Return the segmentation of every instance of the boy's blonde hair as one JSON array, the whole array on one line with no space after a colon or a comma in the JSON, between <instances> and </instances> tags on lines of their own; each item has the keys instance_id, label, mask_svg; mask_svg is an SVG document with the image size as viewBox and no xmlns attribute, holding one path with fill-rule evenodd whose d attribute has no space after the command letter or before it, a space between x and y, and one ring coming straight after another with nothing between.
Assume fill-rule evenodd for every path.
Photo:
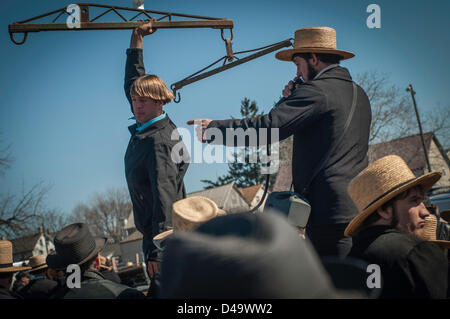
<instances>
[{"instance_id":1,"label":"boy's blonde hair","mask_svg":"<svg viewBox=\"0 0 450 319\"><path fill-rule=\"evenodd\" d=\"M157 101L163 101L165 105L175 98L172 92L168 89L163 80L159 77L155 75L143 75L135 80L131 87L130 92L131 96L145 97L150 98Z\"/></svg>"}]
</instances>

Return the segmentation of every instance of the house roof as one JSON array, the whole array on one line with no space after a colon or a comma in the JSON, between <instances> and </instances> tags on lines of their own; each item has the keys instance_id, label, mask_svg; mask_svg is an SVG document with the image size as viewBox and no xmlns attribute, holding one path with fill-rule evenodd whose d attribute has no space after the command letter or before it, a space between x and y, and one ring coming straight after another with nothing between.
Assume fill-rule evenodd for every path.
<instances>
[{"instance_id":1,"label":"house roof","mask_svg":"<svg viewBox=\"0 0 450 319\"><path fill-rule=\"evenodd\" d=\"M411 136L395 139L391 141L372 145L369 146L368 154L369 164L385 156L394 154L403 158L413 172L417 173L423 170L427 166L420 135L416 134ZM284 191L289 190L292 182L292 173L291 162L290 160L285 164L280 166L274 186L272 191ZM427 153L429 152L432 140L434 141L441 153L447 163L450 167L450 160L437 139L433 132L424 133L424 140Z\"/></svg>"},{"instance_id":2,"label":"house roof","mask_svg":"<svg viewBox=\"0 0 450 319\"><path fill-rule=\"evenodd\" d=\"M420 135L419 134L397 139L391 141L372 145L369 146L368 154L369 160L369 164L387 155L397 155L403 158L413 172L414 171L421 170L427 166ZM424 134L424 140L427 153L429 152L431 141L436 138L432 132Z\"/></svg>"},{"instance_id":3,"label":"house roof","mask_svg":"<svg viewBox=\"0 0 450 319\"><path fill-rule=\"evenodd\" d=\"M292 182L292 172L291 161L287 161L287 163L283 165L280 165L275 182L273 188L273 192L280 191L286 191L290 189Z\"/></svg>"},{"instance_id":4,"label":"house roof","mask_svg":"<svg viewBox=\"0 0 450 319\"><path fill-rule=\"evenodd\" d=\"M131 210L126 222L126 226L125 229L131 229L136 228L134 221L134 217L133 210Z\"/></svg>"},{"instance_id":5,"label":"house roof","mask_svg":"<svg viewBox=\"0 0 450 319\"><path fill-rule=\"evenodd\" d=\"M248 203L252 203L252 202L256 195L259 190L265 186L262 184L258 184L260 185L256 185L244 188L241 188L240 191L243 196L247 201Z\"/></svg>"},{"instance_id":6,"label":"house roof","mask_svg":"<svg viewBox=\"0 0 450 319\"><path fill-rule=\"evenodd\" d=\"M136 230L130 235L121 241L120 243L125 243L138 240L142 240L143 238L143 234Z\"/></svg>"},{"instance_id":7,"label":"house roof","mask_svg":"<svg viewBox=\"0 0 450 319\"><path fill-rule=\"evenodd\" d=\"M33 251L38 241L42 234L41 233L37 233L35 234L18 238L10 240L12 244L13 248L13 255Z\"/></svg>"},{"instance_id":8,"label":"house roof","mask_svg":"<svg viewBox=\"0 0 450 319\"><path fill-rule=\"evenodd\" d=\"M116 243L112 243L108 241L104 247L101 251L101 254L106 257L115 256L119 256L121 255L120 244Z\"/></svg>"},{"instance_id":9,"label":"house roof","mask_svg":"<svg viewBox=\"0 0 450 319\"><path fill-rule=\"evenodd\" d=\"M219 208L223 209L226 203L226 199L227 199L229 194L233 189L234 185L235 184L231 183L226 185L208 189L191 193L187 195L187 197L200 196L206 197L212 200L216 203Z\"/></svg>"}]
</instances>

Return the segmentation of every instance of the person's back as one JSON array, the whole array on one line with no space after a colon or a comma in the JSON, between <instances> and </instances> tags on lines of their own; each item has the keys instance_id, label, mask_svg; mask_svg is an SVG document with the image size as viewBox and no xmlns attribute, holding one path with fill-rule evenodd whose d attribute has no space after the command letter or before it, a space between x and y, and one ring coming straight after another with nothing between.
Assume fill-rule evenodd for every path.
<instances>
[{"instance_id":1,"label":"person's back","mask_svg":"<svg viewBox=\"0 0 450 319\"><path fill-rule=\"evenodd\" d=\"M49 299L55 291L58 285L56 281L45 278L42 276L35 276L26 287L25 287L20 291L20 295L25 299Z\"/></svg>"},{"instance_id":2,"label":"person's back","mask_svg":"<svg viewBox=\"0 0 450 319\"><path fill-rule=\"evenodd\" d=\"M447 285L443 285L443 278L446 278L448 263L442 250L436 245L418 238L401 232L389 226L378 225L370 227L364 230L359 234L353 238L353 246L350 252L349 256L362 259L372 264L376 264L380 266L382 278L382 290L380 298L446 298L447 289Z\"/></svg>"},{"instance_id":3,"label":"person's back","mask_svg":"<svg viewBox=\"0 0 450 319\"><path fill-rule=\"evenodd\" d=\"M350 180L368 165L367 157L369 132L371 117L370 103L366 93L357 85L357 105L345 136L331 154L325 166L310 184L307 197L311 204L312 208L309 224L312 227L319 225L328 225L348 223L358 212L347 192L347 186ZM347 69L338 66L324 72L312 81L307 82L294 91L289 99L295 100L297 94L302 97L307 94L320 96L323 103L316 119L309 125L300 127L294 132L293 159L298 161L293 163L292 170L294 189L301 192L310 180L312 173L327 153L338 141L341 137L352 106L353 92L352 79Z\"/></svg>"},{"instance_id":4,"label":"person's back","mask_svg":"<svg viewBox=\"0 0 450 319\"><path fill-rule=\"evenodd\" d=\"M145 297L143 294L135 289L129 287L106 279L98 272L92 270L88 270L83 275L80 288L71 288L73 289L66 288L66 292L62 298L63 299L144 299Z\"/></svg>"}]
</instances>

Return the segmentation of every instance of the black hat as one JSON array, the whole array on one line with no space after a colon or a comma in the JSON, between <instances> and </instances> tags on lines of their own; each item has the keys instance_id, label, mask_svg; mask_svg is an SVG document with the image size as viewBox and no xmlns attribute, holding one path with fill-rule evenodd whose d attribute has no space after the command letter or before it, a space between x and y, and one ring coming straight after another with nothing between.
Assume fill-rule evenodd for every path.
<instances>
[{"instance_id":1,"label":"black hat","mask_svg":"<svg viewBox=\"0 0 450 319\"><path fill-rule=\"evenodd\" d=\"M161 277L161 298L211 298L215 299L246 298L277 299L282 298L336 298L335 290L328 275L324 269L310 242L299 237L297 230L289 224L285 218L272 213L256 214L244 213L217 217L200 226L193 232L181 232L174 234L172 238L168 239L162 262Z\"/></svg>"},{"instance_id":2,"label":"black hat","mask_svg":"<svg viewBox=\"0 0 450 319\"><path fill-rule=\"evenodd\" d=\"M56 270L64 270L69 264L76 264L80 265L88 261L92 258L96 256L99 251L105 246L107 238L97 237L99 238L94 238L90 232L87 225L83 223L75 223L64 228L57 233L54 239L54 243L56 252L53 254L47 256L46 262L49 267Z\"/></svg>"}]
</instances>

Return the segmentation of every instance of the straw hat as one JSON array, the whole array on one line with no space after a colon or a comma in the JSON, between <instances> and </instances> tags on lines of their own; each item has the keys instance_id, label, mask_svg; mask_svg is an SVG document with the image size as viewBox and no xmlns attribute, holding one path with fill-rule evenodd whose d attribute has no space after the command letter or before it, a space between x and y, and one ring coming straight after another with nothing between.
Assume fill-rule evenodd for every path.
<instances>
[{"instance_id":1,"label":"straw hat","mask_svg":"<svg viewBox=\"0 0 450 319\"><path fill-rule=\"evenodd\" d=\"M440 215L440 219L441 218L447 222L450 223L450 210L448 210L440 212L439 217Z\"/></svg>"},{"instance_id":2,"label":"straw hat","mask_svg":"<svg viewBox=\"0 0 450 319\"><path fill-rule=\"evenodd\" d=\"M27 272L32 273L42 269L48 268L48 265L46 263L46 255L37 255L29 258L29 266L32 268Z\"/></svg>"},{"instance_id":3,"label":"straw hat","mask_svg":"<svg viewBox=\"0 0 450 319\"><path fill-rule=\"evenodd\" d=\"M425 193L441 178L441 172L432 172L419 177L416 177L401 157L394 155L389 155L374 162L361 172L349 183L348 192L353 201L358 209L359 213L349 224L345 231L345 236L354 236L365 219L371 214L384 204L396 196L415 186L421 185Z\"/></svg>"},{"instance_id":4,"label":"straw hat","mask_svg":"<svg viewBox=\"0 0 450 319\"><path fill-rule=\"evenodd\" d=\"M438 240L436 239L437 227L437 219L435 215L430 215L425 218L425 224L423 230L423 239L437 244L442 248L445 249L449 249L450 247L450 241L442 240Z\"/></svg>"},{"instance_id":5,"label":"straw hat","mask_svg":"<svg viewBox=\"0 0 450 319\"><path fill-rule=\"evenodd\" d=\"M157 235L153 238L153 241L161 242L169 236L175 231L188 231L198 226L215 217L226 215L225 211L218 208L215 202L206 197L196 196L186 198L173 203L172 207L173 213L173 229L164 232Z\"/></svg>"},{"instance_id":6,"label":"straw hat","mask_svg":"<svg viewBox=\"0 0 450 319\"><path fill-rule=\"evenodd\" d=\"M30 269L30 267L15 267L14 268L13 263L12 242L5 240L0 240L0 273L12 273Z\"/></svg>"},{"instance_id":7,"label":"straw hat","mask_svg":"<svg viewBox=\"0 0 450 319\"><path fill-rule=\"evenodd\" d=\"M294 49L289 49L281 51L276 54L276 58L283 61L292 61L292 56L296 53L323 53L340 55L343 60L349 59L355 56L353 53L337 49L336 32L333 28L327 27L310 27L298 29L295 33L294 44Z\"/></svg>"}]
</instances>

